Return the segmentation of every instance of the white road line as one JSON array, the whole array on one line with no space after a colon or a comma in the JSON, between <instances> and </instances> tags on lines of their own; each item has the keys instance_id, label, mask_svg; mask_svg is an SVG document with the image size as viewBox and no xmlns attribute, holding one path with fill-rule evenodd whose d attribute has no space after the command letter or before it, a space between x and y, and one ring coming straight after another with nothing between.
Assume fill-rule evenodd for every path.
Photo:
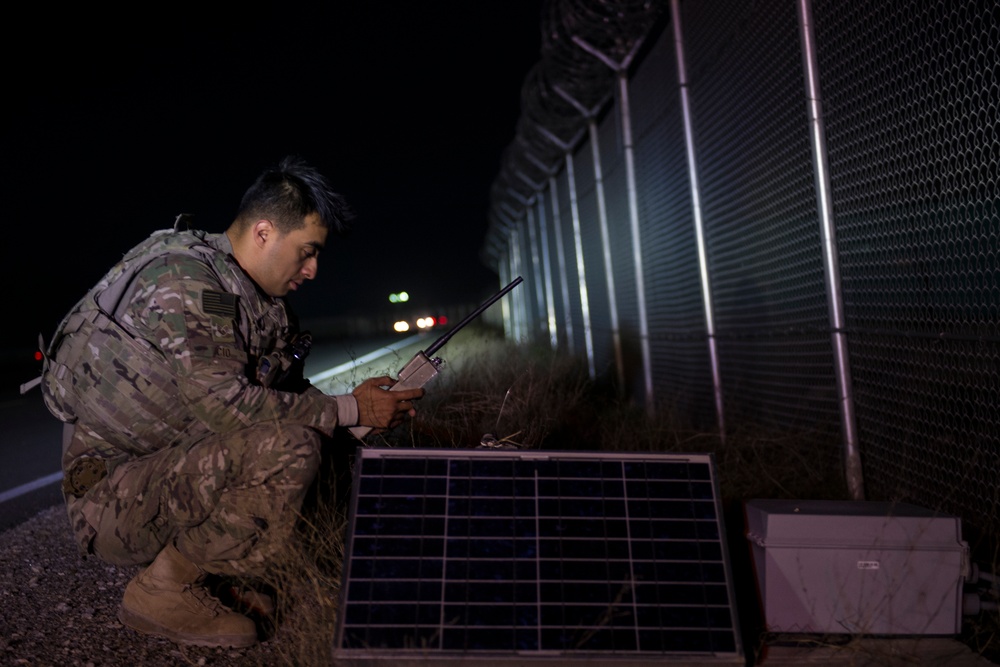
<instances>
[{"instance_id":1,"label":"white road line","mask_svg":"<svg viewBox=\"0 0 1000 667\"><path fill-rule=\"evenodd\" d=\"M402 340L362 356L358 358L309 377L308 380L313 384L330 378L349 370L358 365L370 362L394 352L418 340L421 336L418 334Z\"/></svg>"},{"instance_id":2,"label":"white road line","mask_svg":"<svg viewBox=\"0 0 1000 667\"><path fill-rule=\"evenodd\" d=\"M6 491L0 493L0 504L18 497L40 488L50 485L61 480L63 476L62 472L60 471L35 480Z\"/></svg>"}]
</instances>

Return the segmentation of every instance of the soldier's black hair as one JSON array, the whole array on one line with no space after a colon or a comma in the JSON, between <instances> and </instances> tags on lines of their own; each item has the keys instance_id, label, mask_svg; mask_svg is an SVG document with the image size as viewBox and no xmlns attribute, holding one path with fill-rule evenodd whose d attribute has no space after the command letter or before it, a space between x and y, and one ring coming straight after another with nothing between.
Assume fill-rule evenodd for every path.
<instances>
[{"instance_id":1,"label":"soldier's black hair","mask_svg":"<svg viewBox=\"0 0 1000 667\"><path fill-rule=\"evenodd\" d=\"M236 218L237 222L243 226L262 218L271 219L283 234L304 226L304 218L311 213L317 213L323 226L335 232L343 232L354 215L342 196L334 192L326 177L298 156L289 156L284 158L277 167L265 170L243 196Z\"/></svg>"}]
</instances>

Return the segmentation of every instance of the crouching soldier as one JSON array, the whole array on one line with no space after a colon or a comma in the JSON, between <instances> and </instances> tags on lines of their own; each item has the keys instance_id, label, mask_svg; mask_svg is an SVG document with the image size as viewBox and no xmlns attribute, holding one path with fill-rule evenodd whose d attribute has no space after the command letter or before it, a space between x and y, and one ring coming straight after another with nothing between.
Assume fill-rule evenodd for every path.
<instances>
[{"instance_id":1,"label":"crouching soldier","mask_svg":"<svg viewBox=\"0 0 1000 667\"><path fill-rule=\"evenodd\" d=\"M225 606L205 588L206 575L261 576L290 539L303 499L319 468L321 439L338 427L362 425L380 429L391 428L413 413L413 403L424 390L388 391L389 377L371 378L348 395L327 396L304 381L296 350L309 341L297 331L283 297L317 275L317 259L331 229L340 231L350 212L321 174L297 158L287 158L276 169L265 171L245 194L233 223L221 235L172 229L156 233L127 254L65 317L48 349L41 383L48 408L66 424L63 447L64 493L72 528L81 550L116 565L148 565L127 586L118 617L128 627L183 643L212 646L249 646L258 640L253 620Z\"/></svg>"}]
</instances>

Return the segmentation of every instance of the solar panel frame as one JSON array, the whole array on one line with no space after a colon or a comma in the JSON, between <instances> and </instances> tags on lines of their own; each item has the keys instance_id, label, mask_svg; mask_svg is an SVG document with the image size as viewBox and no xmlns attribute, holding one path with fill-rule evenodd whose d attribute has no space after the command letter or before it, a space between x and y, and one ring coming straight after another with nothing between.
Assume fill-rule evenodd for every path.
<instances>
[{"instance_id":1,"label":"solar panel frame","mask_svg":"<svg viewBox=\"0 0 1000 667\"><path fill-rule=\"evenodd\" d=\"M359 448L355 466L333 656L339 664L423 664L427 659L460 664L536 660L552 665L591 664L598 659L620 665L672 662L744 664L714 458L709 454L682 454Z\"/></svg>"}]
</instances>

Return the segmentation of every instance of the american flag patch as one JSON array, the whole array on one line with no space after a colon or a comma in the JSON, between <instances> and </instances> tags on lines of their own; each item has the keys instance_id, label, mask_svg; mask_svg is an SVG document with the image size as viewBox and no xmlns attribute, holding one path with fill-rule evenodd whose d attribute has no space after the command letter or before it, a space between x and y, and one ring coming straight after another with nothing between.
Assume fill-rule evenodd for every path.
<instances>
[{"instance_id":1,"label":"american flag patch","mask_svg":"<svg viewBox=\"0 0 1000 667\"><path fill-rule=\"evenodd\" d=\"M235 319L237 310L237 295L209 290L203 290L202 295L202 309L205 314L218 315Z\"/></svg>"}]
</instances>

